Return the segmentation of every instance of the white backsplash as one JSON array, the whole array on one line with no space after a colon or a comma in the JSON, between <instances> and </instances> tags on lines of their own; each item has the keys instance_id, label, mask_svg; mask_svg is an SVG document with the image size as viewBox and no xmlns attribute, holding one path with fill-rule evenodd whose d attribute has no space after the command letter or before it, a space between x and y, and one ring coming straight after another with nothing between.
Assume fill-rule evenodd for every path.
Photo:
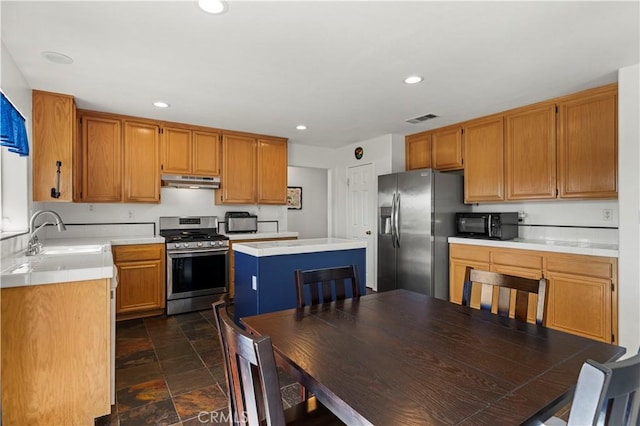
<instances>
[{"instance_id":1,"label":"white backsplash","mask_svg":"<svg viewBox=\"0 0 640 426\"><path fill-rule=\"evenodd\" d=\"M618 244L619 238L618 224L619 209L617 200L571 201L553 201L510 203L482 204L472 206L472 212L524 212L524 218L519 229L519 237L529 239L542 239L546 240L586 242L609 244ZM605 210L611 211L610 220L605 220ZM525 226L527 225L543 225L541 226Z\"/></svg>"},{"instance_id":2,"label":"white backsplash","mask_svg":"<svg viewBox=\"0 0 640 426\"><path fill-rule=\"evenodd\" d=\"M28 234L23 234L17 236L4 239L0 242L1 254L1 258L5 258L21 251L26 250L27 245L28 241Z\"/></svg>"},{"instance_id":3,"label":"white backsplash","mask_svg":"<svg viewBox=\"0 0 640 426\"><path fill-rule=\"evenodd\" d=\"M137 223L152 222L156 224L156 234L158 230L158 219L162 216L217 216L219 221L224 221L224 216L227 211L247 211L258 216L258 221L278 221L277 227L280 232L287 231L287 206L227 205L215 205L214 200L214 190L178 188L161 188L161 204L135 203L34 203L34 209L49 209L58 212L65 223L79 224L96 223ZM275 232L276 223L259 224L259 230L266 232ZM55 232L54 229L47 232Z\"/></svg>"},{"instance_id":4,"label":"white backsplash","mask_svg":"<svg viewBox=\"0 0 640 426\"><path fill-rule=\"evenodd\" d=\"M66 226L66 231L61 232L54 226L48 226L41 230L39 234L41 240L64 238L112 237L131 236L153 236L158 233L154 223L141 223L137 224L95 224L73 225L71 224Z\"/></svg>"}]
</instances>

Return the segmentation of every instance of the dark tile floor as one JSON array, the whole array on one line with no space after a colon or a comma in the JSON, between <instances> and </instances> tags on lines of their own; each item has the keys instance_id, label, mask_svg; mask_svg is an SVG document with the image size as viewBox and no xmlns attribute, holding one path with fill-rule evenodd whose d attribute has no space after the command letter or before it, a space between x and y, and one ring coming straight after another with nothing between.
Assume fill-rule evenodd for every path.
<instances>
[{"instance_id":1,"label":"dark tile floor","mask_svg":"<svg viewBox=\"0 0 640 426\"><path fill-rule=\"evenodd\" d=\"M116 401L111 414L97 420L95 425L183 425L226 424L227 391L220 347L212 311L208 310L199 312L118 322L116 332ZM283 373L280 378L282 389L284 408L299 402L299 386Z\"/></svg>"}]
</instances>

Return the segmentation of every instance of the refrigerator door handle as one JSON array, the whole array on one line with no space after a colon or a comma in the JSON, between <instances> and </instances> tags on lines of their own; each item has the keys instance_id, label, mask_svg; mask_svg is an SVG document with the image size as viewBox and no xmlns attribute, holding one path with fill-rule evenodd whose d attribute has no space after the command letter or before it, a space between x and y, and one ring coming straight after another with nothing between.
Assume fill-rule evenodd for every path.
<instances>
[{"instance_id":1,"label":"refrigerator door handle","mask_svg":"<svg viewBox=\"0 0 640 426\"><path fill-rule=\"evenodd\" d=\"M395 230L396 240L396 244L399 249L400 245L400 236L399 223L400 199L400 193L398 193L396 197L395 216L394 224Z\"/></svg>"},{"instance_id":2,"label":"refrigerator door handle","mask_svg":"<svg viewBox=\"0 0 640 426\"><path fill-rule=\"evenodd\" d=\"M396 240L394 226L395 211L396 199L396 194L394 191L392 199L391 212L391 219L390 217L391 227L390 225L391 231L392 246L395 250L396 246Z\"/></svg>"}]
</instances>

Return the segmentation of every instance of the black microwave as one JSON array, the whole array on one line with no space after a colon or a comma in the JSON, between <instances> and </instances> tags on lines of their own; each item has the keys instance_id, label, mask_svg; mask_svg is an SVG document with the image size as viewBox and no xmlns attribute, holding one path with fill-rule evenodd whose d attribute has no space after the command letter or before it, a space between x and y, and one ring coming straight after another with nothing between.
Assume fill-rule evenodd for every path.
<instances>
[{"instance_id":1,"label":"black microwave","mask_svg":"<svg viewBox=\"0 0 640 426\"><path fill-rule=\"evenodd\" d=\"M510 240L518 237L518 212L501 213L462 212L464 213L456 213L456 225L457 235L463 237L481 238L503 240Z\"/></svg>"}]
</instances>

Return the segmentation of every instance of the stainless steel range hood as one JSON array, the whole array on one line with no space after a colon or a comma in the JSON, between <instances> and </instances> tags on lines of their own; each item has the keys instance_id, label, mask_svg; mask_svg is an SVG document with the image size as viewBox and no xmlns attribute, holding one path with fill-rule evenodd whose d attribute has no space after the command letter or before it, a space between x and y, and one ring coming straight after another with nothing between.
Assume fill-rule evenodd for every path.
<instances>
[{"instance_id":1,"label":"stainless steel range hood","mask_svg":"<svg viewBox=\"0 0 640 426\"><path fill-rule=\"evenodd\" d=\"M220 186L220 178L218 177L199 176L179 175L173 175L163 174L161 177L162 185L168 187L185 188L208 189L218 189Z\"/></svg>"}]
</instances>

